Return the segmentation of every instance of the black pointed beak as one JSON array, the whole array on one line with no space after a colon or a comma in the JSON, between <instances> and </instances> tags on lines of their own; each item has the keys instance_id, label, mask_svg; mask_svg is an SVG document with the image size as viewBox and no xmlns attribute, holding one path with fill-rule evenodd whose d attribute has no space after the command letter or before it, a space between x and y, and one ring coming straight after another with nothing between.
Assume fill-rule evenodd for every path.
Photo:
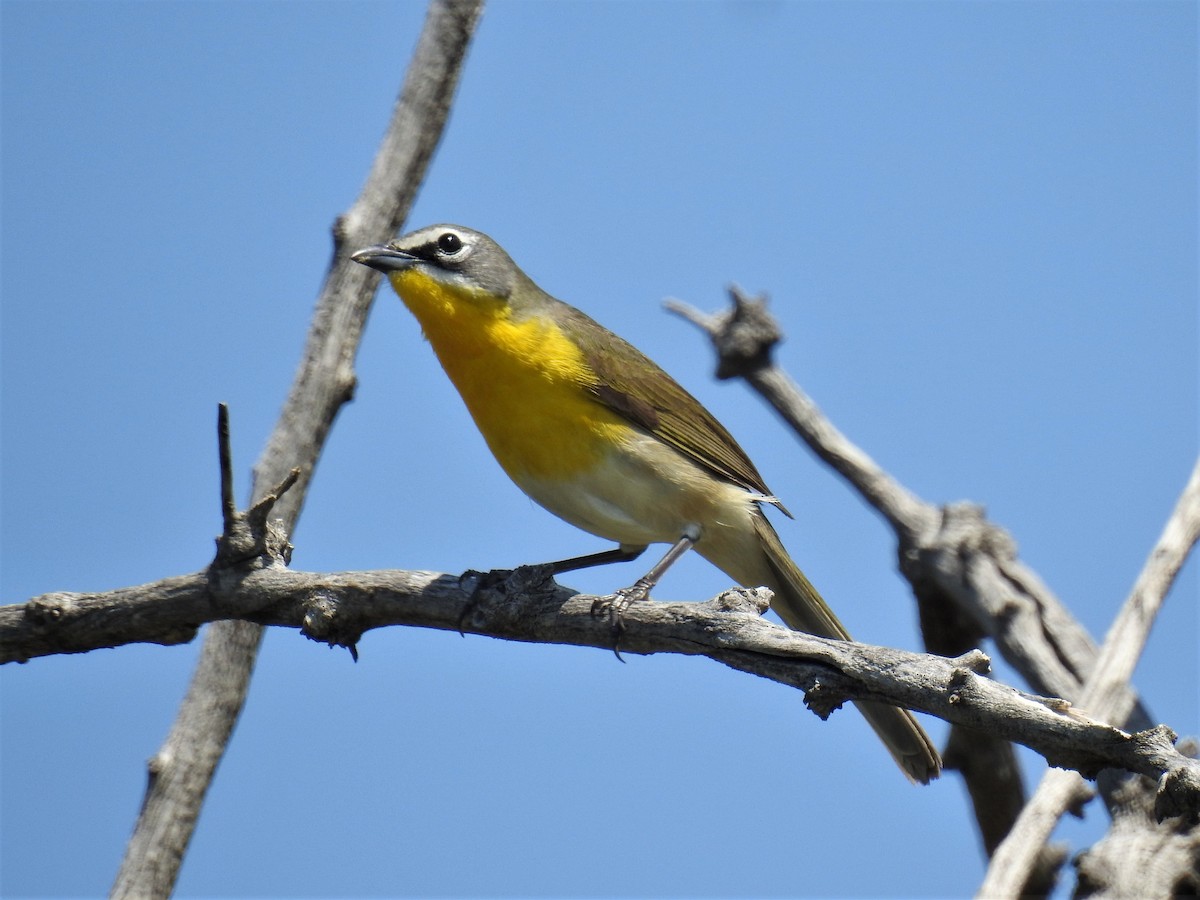
<instances>
[{"instance_id":1,"label":"black pointed beak","mask_svg":"<svg viewBox=\"0 0 1200 900\"><path fill-rule=\"evenodd\" d=\"M356 262L385 273L401 270L410 267L421 260L412 254L383 245L377 245L362 249L352 254L350 258Z\"/></svg>"}]
</instances>

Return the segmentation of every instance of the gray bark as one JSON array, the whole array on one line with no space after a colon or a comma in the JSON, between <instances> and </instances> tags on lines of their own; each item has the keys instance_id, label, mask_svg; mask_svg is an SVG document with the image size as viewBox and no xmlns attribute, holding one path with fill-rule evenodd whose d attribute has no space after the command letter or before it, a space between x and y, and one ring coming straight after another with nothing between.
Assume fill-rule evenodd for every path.
<instances>
[{"instance_id":1,"label":"gray bark","mask_svg":"<svg viewBox=\"0 0 1200 900\"><path fill-rule=\"evenodd\" d=\"M379 276L347 260L347 242L356 247L388 239L405 219L446 121L468 44L481 10L483 0L433 0L385 139L359 199L334 228L334 257L316 308L298 373L274 431L255 469L252 495L259 499L295 467L299 483L283 499L276 511L289 535L300 513L306 489L339 408L351 397L355 383L353 362ZM166 897L171 893L206 792L242 708L262 636L261 627L244 621L216 623L209 631L190 686L164 745L151 761L149 782L143 806L111 893L116 897Z\"/></svg>"}]
</instances>

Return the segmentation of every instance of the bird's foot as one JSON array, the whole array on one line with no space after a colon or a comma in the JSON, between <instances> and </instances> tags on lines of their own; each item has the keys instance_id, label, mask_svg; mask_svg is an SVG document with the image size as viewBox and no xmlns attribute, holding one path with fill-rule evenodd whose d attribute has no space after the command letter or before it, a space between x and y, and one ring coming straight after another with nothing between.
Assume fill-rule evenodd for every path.
<instances>
[{"instance_id":1,"label":"bird's foot","mask_svg":"<svg viewBox=\"0 0 1200 900\"><path fill-rule=\"evenodd\" d=\"M641 579L632 586L618 590L612 594L596 598L592 603L591 614L594 618L608 617L613 643L613 651L617 658L623 662L619 646L621 636L625 630L624 613L633 603L649 599L649 593L652 585L644 579Z\"/></svg>"}]
</instances>

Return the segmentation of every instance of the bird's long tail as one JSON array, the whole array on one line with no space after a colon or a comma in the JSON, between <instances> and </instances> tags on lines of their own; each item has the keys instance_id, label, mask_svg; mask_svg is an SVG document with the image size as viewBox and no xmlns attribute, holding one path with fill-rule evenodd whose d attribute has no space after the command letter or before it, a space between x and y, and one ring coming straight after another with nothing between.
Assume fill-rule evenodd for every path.
<instances>
[{"instance_id":1,"label":"bird's long tail","mask_svg":"<svg viewBox=\"0 0 1200 900\"><path fill-rule=\"evenodd\" d=\"M744 586L766 586L776 594L771 606L790 628L823 637L850 640L850 635L787 552L771 524L761 512L755 510L752 515L757 536L754 547L743 546L740 552L733 554L722 552L719 558L706 552L702 539L696 549ZM857 706L910 780L925 784L939 776L941 769L940 757L931 740L908 710L872 701L857 701Z\"/></svg>"}]
</instances>

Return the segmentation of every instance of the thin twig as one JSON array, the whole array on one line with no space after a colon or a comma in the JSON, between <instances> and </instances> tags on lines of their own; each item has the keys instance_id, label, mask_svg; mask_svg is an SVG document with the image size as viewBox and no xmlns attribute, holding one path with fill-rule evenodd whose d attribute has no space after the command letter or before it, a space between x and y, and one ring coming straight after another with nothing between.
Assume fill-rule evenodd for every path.
<instances>
[{"instance_id":1,"label":"thin twig","mask_svg":"<svg viewBox=\"0 0 1200 900\"><path fill-rule=\"evenodd\" d=\"M220 490L223 530L224 535L232 531L236 507L234 496L234 486L229 421L229 412L227 404L221 402L218 406L218 434Z\"/></svg>"}]
</instances>

